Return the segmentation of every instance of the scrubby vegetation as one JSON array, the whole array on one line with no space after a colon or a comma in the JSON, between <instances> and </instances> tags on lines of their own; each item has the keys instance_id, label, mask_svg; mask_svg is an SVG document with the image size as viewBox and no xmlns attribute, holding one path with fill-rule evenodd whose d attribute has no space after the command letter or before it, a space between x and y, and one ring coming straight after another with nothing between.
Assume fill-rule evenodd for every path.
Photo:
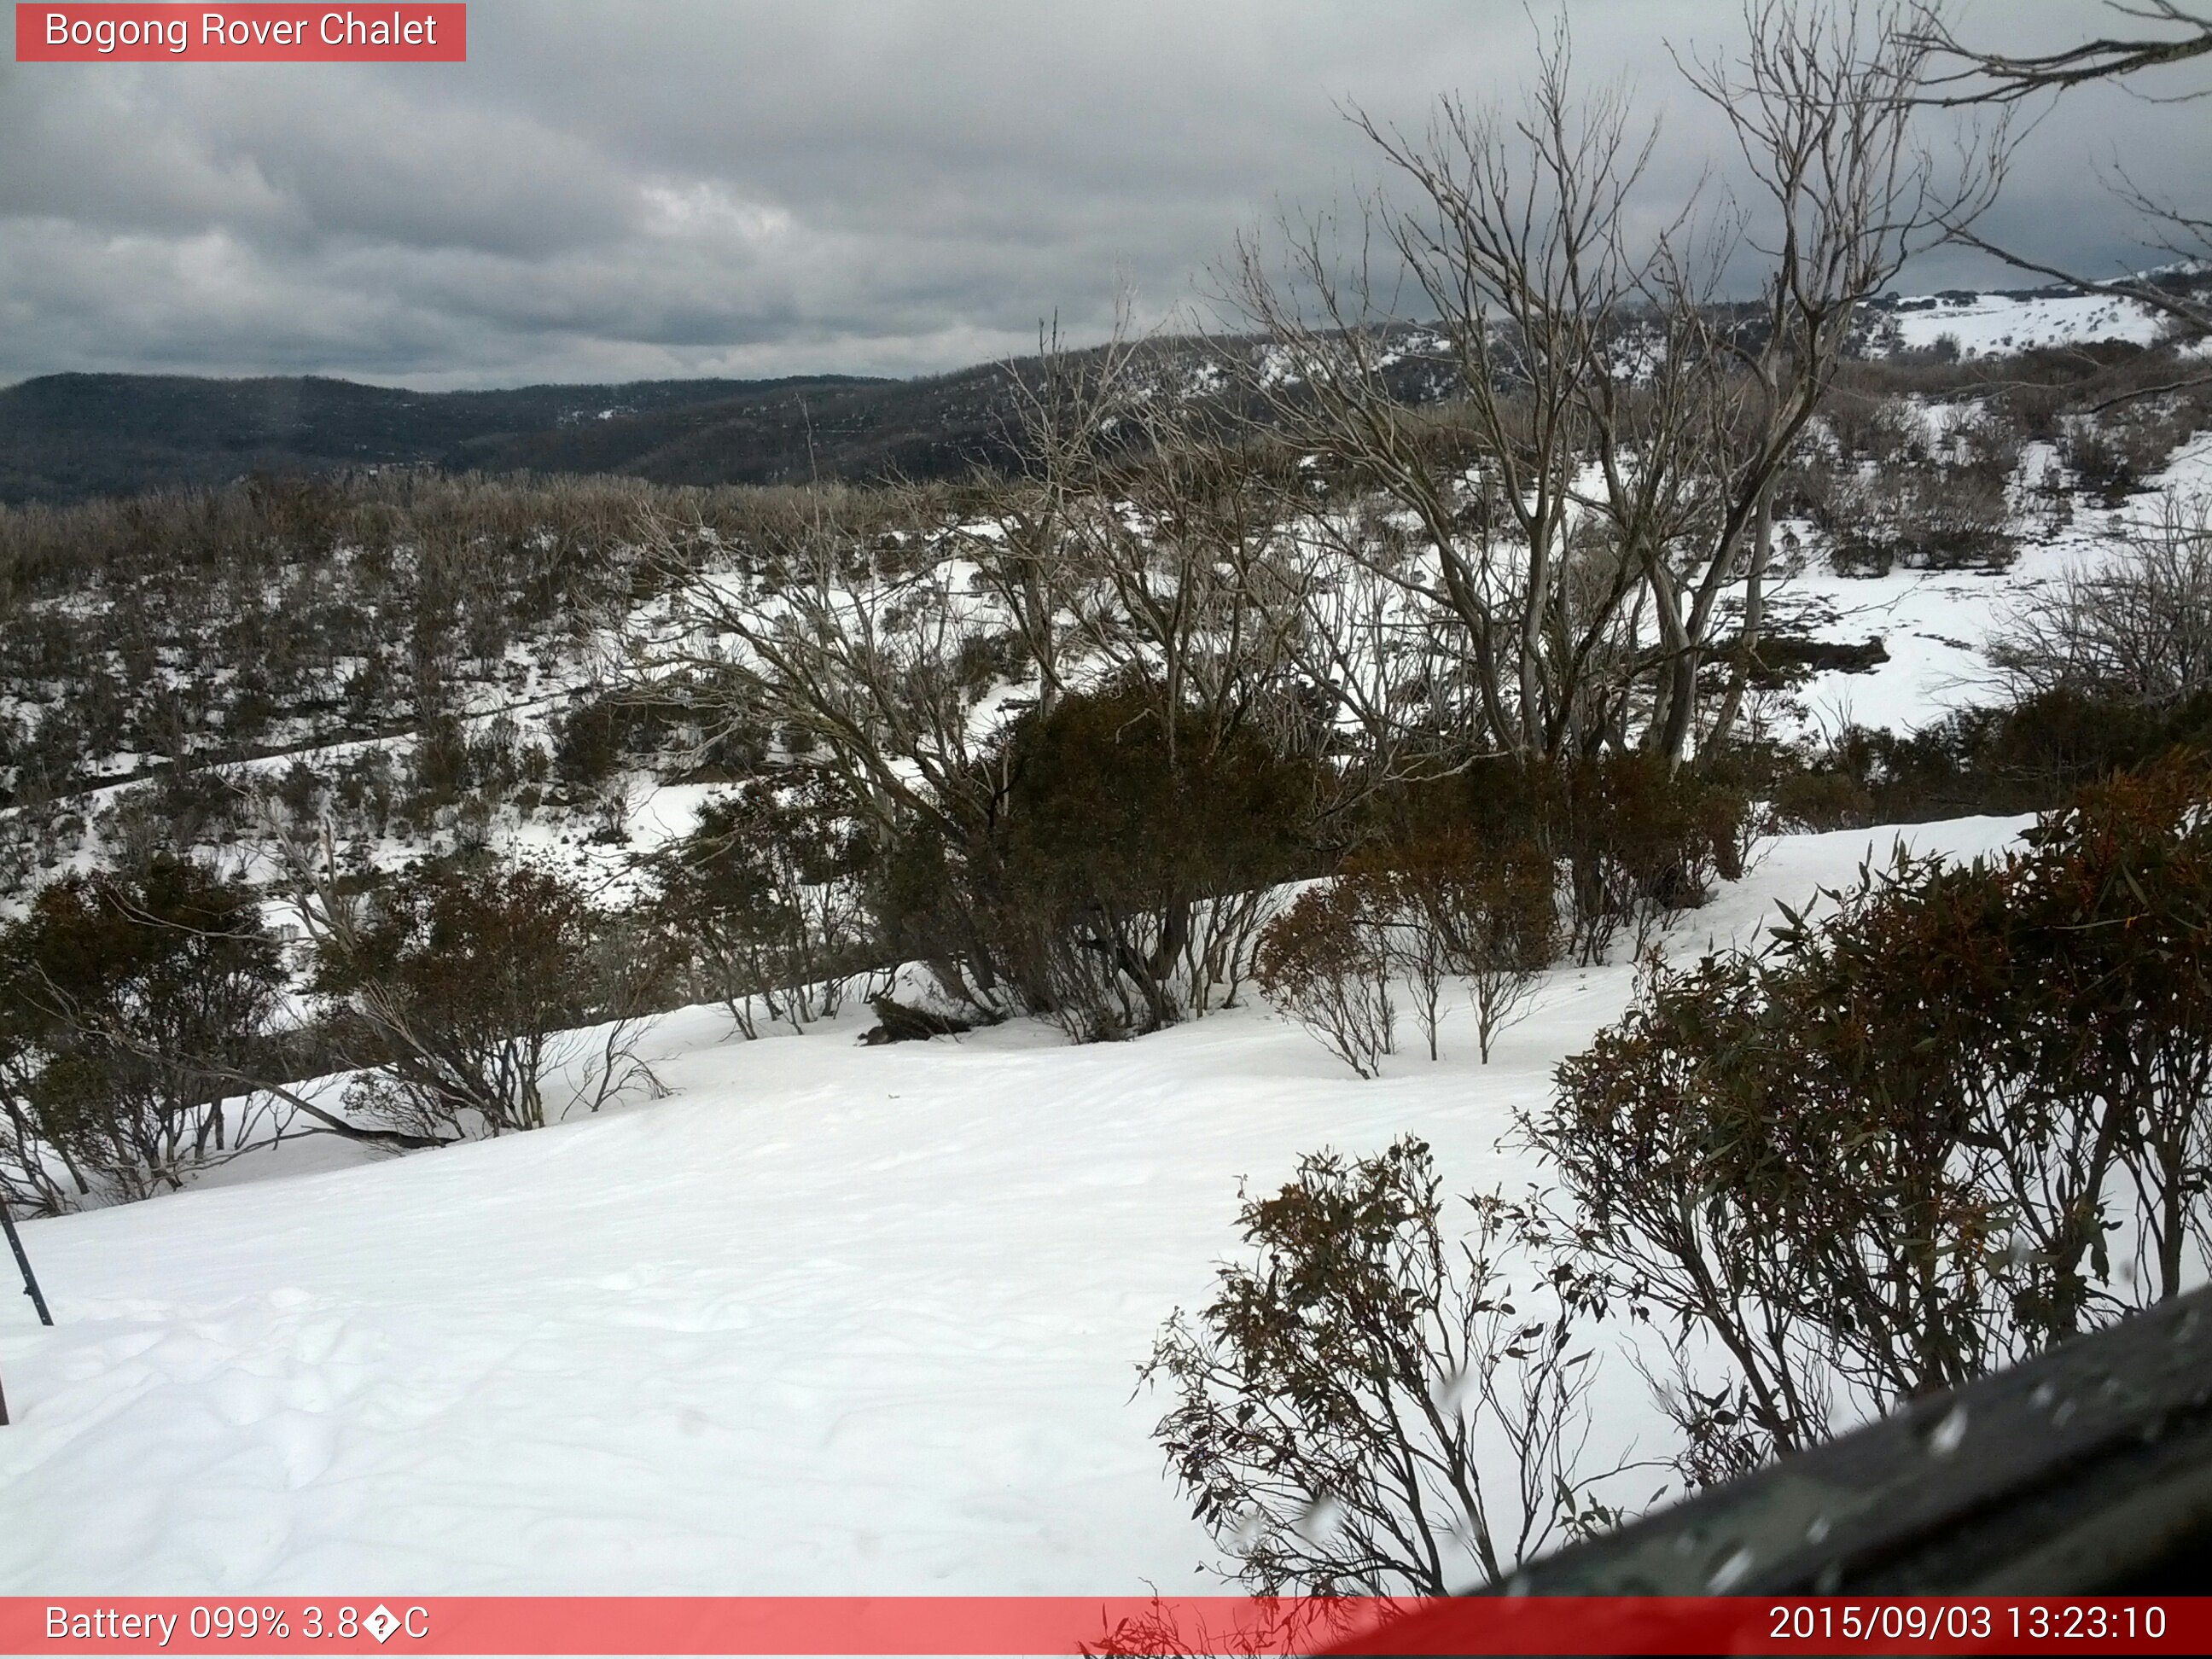
<instances>
[{"instance_id":1,"label":"scrubby vegetation","mask_svg":"<svg viewBox=\"0 0 2212 1659\"><path fill-rule=\"evenodd\" d=\"M2212 766L2182 756L2095 784L2043 819L2019 851L1961 866L1903 856L1787 918L1761 948L1726 951L1678 969L1650 956L1627 1016L1557 1068L1554 1094L1517 1120L1553 1187L1519 1203L1483 1194L1449 1232L1439 1183L1417 1141L1362 1160L1318 1153L1279 1194L1244 1205L1246 1256L1224 1269L1213 1304L1170 1321L1146 1370L1172 1392L1157 1434L1194 1509L1258 1592L1433 1594L1503 1574L1553 1536L1612 1523L1627 1465L1591 1455L1585 1401L1594 1352L1626 1342L1680 1436L1670 1462L1686 1486L1722 1480L1914 1398L1979 1377L2201 1282L2212 1261L2212 981L2203 945L2212 911ZM1343 1017L1315 1021L1343 1046Z\"/></svg>"},{"instance_id":2,"label":"scrubby vegetation","mask_svg":"<svg viewBox=\"0 0 2212 1659\"><path fill-rule=\"evenodd\" d=\"M1582 1461L1592 1356L1625 1342L1657 1384L1679 1484L1711 1482L2170 1296L2211 1267L2212 548L2202 502L2138 496L2212 410L2176 339L1991 357L1882 348L1898 270L1988 201L1987 172L1933 174L1906 131L1927 41L1894 28L1869 44L1783 8L1743 64L1692 67L1766 198L1708 225L1710 260L1636 235L1640 141L1617 100L1577 101L1555 52L1519 114L1445 105L1423 139L1366 130L1404 196L1375 226L1419 303L1394 316L1311 226L1230 270L1248 336L1047 351L1004 380L999 465L935 482L752 489L392 473L0 513L0 1198L40 1212L173 1191L218 1162L310 1133L396 1152L534 1129L659 1087L636 1045L658 1012L712 1002L745 1040L872 1006L884 1042L1033 1017L1081 1043L1133 1040L1259 997L1365 1080L1469 1038L1486 1066L1554 967L1638 963L1633 1005L1517 1121L1552 1189L1455 1207L1417 1139L1364 1159L1321 1152L1240 1216L1247 1250L1205 1310L1164 1329L1147 1371L1173 1395L1160 1433L1192 1504L1255 1590L1440 1592L1615 1516L1622 1463ZM2017 593L1989 642L1982 702L1907 732L1846 725L1814 742L1788 699L1811 678L1887 661L1884 643L1813 637L1834 620L1783 603L1792 575L2001 571L2070 519L2130 503L2089 563ZM2018 851L1961 868L1906 857L1807 906L1759 948L1668 961L1671 924L1745 873L1764 835L1980 813L2043 815ZM1725 303L1698 271L1764 259L1757 301Z\"/></svg>"},{"instance_id":3,"label":"scrubby vegetation","mask_svg":"<svg viewBox=\"0 0 2212 1659\"><path fill-rule=\"evenodd\" d=\"M1024 367L1008 470L952 484L677 491L622 480L265 479L202 494L0 513L0 855L31 915L76 905L144 929L147 905L113 898L138 872L168 870L232 893L276 990L233 1032L156 1030L160 1016L118 992L75 991L70 1035L52 988L17 978L9 1089L17 1188L42 1208L174 1185L192 1166L276 1133L357 1133L392 1147L504 1132L645 1079L610 1052L550 1058L554 1032L713 1000L743 1032L804 1030L855 998L884 1009L887 1036L1042 1015L1081 1042L1136 1036L1259 994L1368 1076L1411 1031L1443 1054L1463 1006L1473 1048L1485 1060L1547 966L1640 953L1670 918L1741 873L1756 836L2049 805L2204 734L2201 512L2172 502L2112 558L2033 594L1999 632L2004 700L1916 732L1845 729L1816 749L1769 736L1763 700L1812 674L1881 659L1768 630L1772 584L1817 556L1844 568L1990 566L2015 539L2125 480L2092 460L2092 434L2136 454L2144 477L2199 414L2196 392L2152 393L2166 347L2029 355L1999 375L1985 360L1851 359L1826 334L1746 380L1744 316L1685 288L1626 302L1597 334L1520 334L1514 353L1462 355L1504 316L1583 316L1589 297L1541 290L1535 270L1471 245L1434 256L1480 274L1466 303L1432 328L1397 319L1319 331L1282 312L1266 270L1248 264L1244 301L1271 343L1233 342L1212 374L1177 380L1183 342L1054 351ZM1582 456L1671 431L1669 472L1595 495L1555 482ZM1558 183L1560 159L1478 123L1446 123L1437 153ZM657 788L714 787L695 823L636 845L639 807ZM1544 398L1582 411L1550 458L1499 447ZM1874 238L1833 304L1879 320ZM1626 343L1667 339L1685 372L1653 388ZM345 1101L287 1091L317 1073L361 1071ZM1391 151L1420 192L1450 189L1426 152ZM546 860L584 860L611 896L590 899Z\"/></svg>"},{"instance_id":4,"label":"scrubby vegetation","mask_svg":"<svg viewBox=\"0 0 2212 1659\"><path fill-rule=\"evenodd\" d=\"M1492 1194L1471 1200L1458 1226L1425 1144L1410 1136L1368 1159L1312 1154L1279 1194L1243 1203L1238 1227L1252 1258L1221 1270L1216 1297L1195 1319L1178 1314L1164 1329L1144 1372L1173 1393L1158 1433L1197 1514L1240 1561L1240 1578L1255 1595L1447 1595L1473 1578L1493 1579L1547 1546L1616 1522L1599 1489L1624 1469L1587 1467L1590 1353L1571 1311L1582 1295L1572 1284L1512 1284L1508 1248L1528 1218Z\"/></svg>"},{"instance_id":5,"label":"scrubby vegetation","mask_svg":"<svg viewBox=\"0 0 2212 1659\"><path fill-rule=\"evenodd\" d=\"M1972 1378L2181 1289L2208 1266L2207 1158L2212 1152L2212 988L2200 945L2212 902L2207 769L2179 760L2097 785L2045 820L2022 851L1962 868L1903 859L1777 931L1769 948L1653 972L1626 1021L1559 1069L1558 1097L1522 1127L1559 1177L1572 1253L1619 1296L1683 1332L1668 1403L1687 1436L1685 1468L1707 1480L1816 1440L1899 1401Z\"/></svg>"}]
</instances>

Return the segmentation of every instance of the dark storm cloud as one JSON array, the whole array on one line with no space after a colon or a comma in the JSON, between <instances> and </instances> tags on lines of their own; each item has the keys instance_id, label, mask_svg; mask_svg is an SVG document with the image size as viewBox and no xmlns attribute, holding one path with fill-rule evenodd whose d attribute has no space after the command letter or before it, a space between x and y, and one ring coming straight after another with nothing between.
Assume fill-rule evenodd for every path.
<instances>
[{"instance_id":1,"label":"dark storm cloud","mask_svg":"<svg viewBox=\"0 0 2212 1659\"><path fill-rule=\"evenodd\" d=\"M1437 92L1509 96L1534 58L1534 29L1520 7L1474 1L1119 0L1111 7L895 0L777 3L475 0L467 65L0 65L0 379L66 368L328 373L435 386L675 374L933 371L1021 348L1050 312L1080 337L1102 329L1121 283L1154 315L1193 298L1236 233L1277 210L1340 202L1376 174L1339 111L1355 102L1388 121L1418 126ZM1993 228L2045 256L2107 271L2136 261L2130 219L2102 194L2096 166L2124 160L2148 188L2186 191L2203 171L2212 135L2193 112L2099 89L2070 100L2030 135ZM1736 6L1677 0L1579 0L1570 7L1580 71L1632 79L1639 108L1665 118L1647 196L1662 215L1727 155L1711 112L1682 90L1666 45L1725 46L1739 27ZM2075 39L2111 21L2095 0L1985 1L1966 29L2001 30L2008 48ZM1942 255L1914 274L1929 287L1989 273Z\"/></svg>"}]
</instances>

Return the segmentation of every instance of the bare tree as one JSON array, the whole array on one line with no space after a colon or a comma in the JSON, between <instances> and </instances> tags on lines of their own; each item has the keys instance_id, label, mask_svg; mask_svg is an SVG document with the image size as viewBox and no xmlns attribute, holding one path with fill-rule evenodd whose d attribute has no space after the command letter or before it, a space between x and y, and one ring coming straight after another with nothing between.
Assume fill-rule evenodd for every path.
<instances>
[{"instance_id":1,"label":"bare tree","mask_svg":"<svg viewBox=\"0 0 2212 1659\"><path fill-rule=\"evenodd\" d=\"M1761 627L1772 486L1832 380L1860 307L1917 251L1979 212L1993 174L1984 159L1940 170L1915 143L1911 121L1923 46L1899 7L1828 9L1769 0L1748 11L1741 59L1685 60L1685 73L1730 121L1758 191L1753 201L1700 222L1694 201L1650 236L1633 233L1650 141L1617 88L1576 97L1564 27L1545 43L1526 105L1510 115L1447 99L1420 139L1352 117L1410 194L1410 208L1369 201L1348 263L1327 221L1287 226L1281 268L1251 240L1240 246L1231 281L1235 303L1274 343L1259 387L1293 443L1330 458L1352 488L1385 500L1404 530L1382 536L1356 511L1310 513L1308 533L1396 587L1402 612L1439 635L1465 689L1461 718L1477 748L1542 760L1598 746L1647 746L1672 760L1723 742L1738 716ZM1410 349L1433 353L1449 368L1453 403L1442 418L1410 410L1386 372ZM1724 596L1741 587L1730 682L1700 725L1701 669L1721 646ZM1730 262L1747 250L1766 264L1760 302L1747 316L1721 303ZM1404 321L1383 299L1384 266L1396 270L1433 321Z\"/></svg>"},{"instance_id":2,"label":"bare tree","mask_svg":"<svg viewBox=\"0 0 2212 1659\"><path fill-rule=\"evenodd\" d=\"M948 523L932 512L915 516L916 522L933 525L939 538L975 561L981 585L995 594L1038 673L1040 712L1048 713L1066 687L1060 671L1073 587L1068 557L1073 505L1091 487L1101 454L1115 446L1115 435L1135 400L1130 395L1138 371L1128 296L1117 294L1113 331L1104 345L1089 353L1073 349L1062 336L1057 319L1040 327L1038 354L1030 365L1006 363L1002 374L1013 405L1004 437L1017 462L1009 475L981 481L980 500L962 499Z\"/></svg>"},{"instance_id":3,"label":"bare tree","mask_svg":"<svg viewBox=\"0 0 2212 1659\"><path fill-rule=\"evenodd\" d=\"M973 857L977 880L988 878L988 829L1006 781L991 754L993 674L980 671L970 651L990 599L973 590L961 547L913 529L887 529L872 537L836 492L818 491L755 525L751 544L738 550L702 541L663 521L647 523L645 562L668 597L664 615L626 623L627 672L643 688L688 685L709 739L729 728L766 727L786 750L830 775L839 799L887 841L918 823L957 855ZM927 963L950 994L1000 1012L1011 988L981 926L969 926L957 953L931 955Z\"/></svg>"},{"instance_id":4,"label":"bare tree","mask_svg":"<svg viewBox=\"0 0 2212 1659\"><path fill-rule=\"evenodd\" d=\"M1296 587L1279 562L1279 501L1267 486L1261 446L1182 380L1187 371L1169 343L1134 337L1125 295L1109 340L1092 350L1073 350L1051 325L1032 364L1006 367L1016 408L1008 441L1020 460L1012 475L978 479L948 520L932 520L932 540L975 560L980 587L994 595L1037 672L1039 713L1048 715L1075 671L1091 685L1110 680L1154 685L1163 715L1196 712L1198 730L1219 735L1277 712L1267 702L1280 688L1300 618Z\"/></svg>"},{"instance_id":5,"label":"bare tree","mask_svg":"<svg viewBox=\"0 0 2212 1659\"><path fill-rule=\"evenodd\" d=\"M1931 94L1943 103L2020 102L2039 94L2132 75L2142 70L2185 62L2212 52L2212 15L2167 0L2108 0L2107 9L2115 15L2179 28L2179 35L2100 37L2048 53L2023 55L1965 48L1937 16L1925 19L1924 33L1929 44L1962 62L1928 78Z\"/></svg>"},{"instance_id":6,"label":"bare tree","mask_svg":"<svg viewBox=\"0 0 2212 1659\"><path fill-rule=\"evenodd\" d=\"M1747 44L1741 59L1684 58L1686 76L1729 121L1754 187L1742 219L1746 243L1767 265L1753 325L1728 331L1723 342L1744 372L1741 403L1722 402L1707 465L1717 482L1716 511L1699 564L1704 575L1686 598L1673 582L1656 577L1652 590L1674 678L1656 749L1676 757L1693 736L1695 675L1724 585L1741 578L1742 613L1727 687L1703 741L1724 741L1740 711L1763 621L1764 581L1772 557L1771 488L1832 383L1863 304L1882 290L1915 253L1972 225L1993 199L2007 137L2002 126L1963 139L1955 162L1940 165L1919 140L1912 119L1931 45L1925 32L1931 9L1887 0L1831 6L1794 0L1753 0L1744 11Z\"/></svg>"},{"instance_id":7,"label":"bare tree","mask_svg":"<svg viewBox=\"0 0 2212 1659\"><path fill-rule=\"evenodd\" d=\"M2154 520L2118 532L2109 556L2094 567L2072 568L2014 607L1990 642L1987 652L2014 699L2058 691L2154 707L2179 702L2212 684L2212 501L2162 495Z\"/></svg>"},{"instance_id":8,"label":"bare tree","mask_svg":"<svg viewBox=\"0 0 2212 1659\"><path fill-rule=\"evenodd\" d=\"M2117 17L2172 31L2164 34L2131 33L2101 36L2045 54L2016 54L1966 45L1933 9L1923 14L1915 34L1928 53L1923 76L1923 97L1937 105L2009 106L2100 82L2129 82L2146 72L2212 56L2212 12L2172 0L2107 0L2106 9ZM2124 296L2163 316L2191 336L2212 331L2212 310L2200 293L2135 276L2095 279L1988 241L1963 223L1952 227L1955 239L2020 269L2070 284ZM2145 246L2179 261L2197 262L2212 258L2212 217L2150 195L2116 164L2110 180L2112 191L2149 227ZM2169 385L2130 390L2123 398L2136 398L2202 384L2203 374L2182 375ZM2190 102L2207 96L2212 87L2144 96L2159 102Z\"/></svg>"},{"instance_id":9,"label":"bare tree","mask_svg":"<svg viewBox=\"0 0 2212 1659\"><path fill-rule=\"evenodd\" d=\"M1157 368L1120 338L1091 353L1070 352L1048 333L1039 361L1014 374L1024 468L945 491L899 490L884 517L863 518L831 491L756 521L744 546L713 544L671 525L652 526L647 564L669 599L664 616L628 624L631 672L641 685L687 684L708 731L750 723L777 738L776 764L817 769L884 849L927 843L947 861L927 939L906 941L947 990L994 1012L1062 1010L1069 965L1084 987L1129 958L1073 939L1074 957L1004 927L1019 904L1002 868L1013 722L1026 713L1048 722L1073 691L1139 699L1176 776L1243 754L1256 734L1277 750L1317 746L1291 674L1291 638L1303 622L1299 592L1275 545L1274 501L1239 433L1216 428L1176 398L1140 396ZM1259 917L1256 895L1209 890L1191 915L1170 905L1147 956L1180 961L1190 1011L1202 1011L1218 984L1236 984ZM1147 972L1146 999L1158 1018L1164 985Z\"/></svg>"},{"instance_id":10,"label":"bare tree","mask_svg":"<svg viewBox=\"0 0 2212 1659\"><path fill-rule=\"evenodd\" d=\"M1552 756L1584 736L1584 665L1616 624L1625 580L1578 625L1568 605L1574 479L1589 450L1594 381L1606 374L1605 343L1636 295L1638 270L1623 240L1624 206L1649 155L1650 134L1635 132L1618 94L1579 109L1570 97L1565 38L1555 36L1542 57L1536 86L1517 118L1445 100L1424 139L1411 140L1355 113L1353 122L1411 187L1415 205L1401 212L1376 199L1364 207L1358 249L1346 270L1330 222L1285 222L1282 267L1255 240L1240 242L1231 279L1236 305L1273 343L1258 387L1292 445L1325 456L1355 490L1375 490L1417 529L1414 537L1376 537L1358 513L1312 514L1309 532L1344 562L1359 564L1390 586L1419 625L1440 630L1463 674L1468 705L1459 713L1486 749L1531 757ZM1449 428L1409 408L1385 373L1409 343L1409 331L1382 297L1382 253L1403 268L1435 322L1419 338L1447 360L1461 409Z\"/></svg>"}]
</instances>

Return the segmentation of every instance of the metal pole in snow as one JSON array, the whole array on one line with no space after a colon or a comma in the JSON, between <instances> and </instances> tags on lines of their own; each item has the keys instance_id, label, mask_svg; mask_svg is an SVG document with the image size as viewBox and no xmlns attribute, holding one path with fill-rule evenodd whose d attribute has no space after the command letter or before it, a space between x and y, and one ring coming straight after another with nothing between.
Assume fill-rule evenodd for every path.
<instances>
[{"instance_id":1,"label":"metal pole in snow","mask_svg":"<svg viewBox=\"0 0 2212 1659\"><path fill-rule=\"evenodd\" d=\"M31 1298L43 1326L52 1327L54 1322L39 1286L16 1229L3 1199L0 1199L0 1231L3 1231L22 1276L26 1295ZM3 1393L0 1395L0 1426L5 1426L9 1422Z\"/></svg>"},{"instance_id":2,"label":"metal pole in snow","mask_svg":"<svg viewBox=\"0 0 2212 1659\"><path fill-rule=\"evenodd\" d=\"M22 1277L25 1294L31 1298L42 1325L51 1328L54 1322L34 1275L21 1241L3 1199L0 1199L0 1231L3 1230Z\"/></svg>"}]
</instances>

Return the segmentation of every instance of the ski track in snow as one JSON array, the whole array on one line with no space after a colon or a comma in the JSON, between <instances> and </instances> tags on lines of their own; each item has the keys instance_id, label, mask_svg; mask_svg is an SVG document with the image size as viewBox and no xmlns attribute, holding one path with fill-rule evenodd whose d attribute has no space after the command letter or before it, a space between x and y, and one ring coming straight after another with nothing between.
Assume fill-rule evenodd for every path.
<instances>
[{"instance_id":1,"label":"ski track in snow","mask_svg":"<svg viewBox=\"0 0 2212 1659\"><path fill-rule=\"evenodd\" d=\"M1553 971L1533 1013L1479 1066L1465 1011L1446 1019L1443 1062L1408 1051L1366 1084L1263 1006L1240 1008L1127 1044L1072 1048L1036 1021L925 1044L857 1047L864 1017L746 1044L715 1009L674 1015L648 1041L672 1097L522 1136L351 1167L314 1142L296 1170L23 1227L60 1326L40 1331L23 1297L0 1294L0 1372L16 1423L0 1437L0 1590L19 1593L1139 1593L1217 1587L1193 1568L1217 1558L1173 1491L1149 1431L1163 1401L1135 1390L1134 1366L1170 1309L1203 1305L1215 1262L1231 1251L1238 1179L1272 1190L1311 1148L1369 1152L1409 1129L1431 1139L1450 1189L1524 1185L1536 1172L1498 1144L1516 1103L1540 1097L1553 1065L1621 1011L1632 978L1627 965ZM1669 936L1676 957L1754 937L1775 898L1797 902L1887 854L1897 831L1787 838ZM1643 1385L1619 1362L1600 1378L1601 1445L1658 1432ZM1966 856L2003 845L2026 820L1967 819L1904 831L1915 846Z\"/></svg>"}]
</instances>

